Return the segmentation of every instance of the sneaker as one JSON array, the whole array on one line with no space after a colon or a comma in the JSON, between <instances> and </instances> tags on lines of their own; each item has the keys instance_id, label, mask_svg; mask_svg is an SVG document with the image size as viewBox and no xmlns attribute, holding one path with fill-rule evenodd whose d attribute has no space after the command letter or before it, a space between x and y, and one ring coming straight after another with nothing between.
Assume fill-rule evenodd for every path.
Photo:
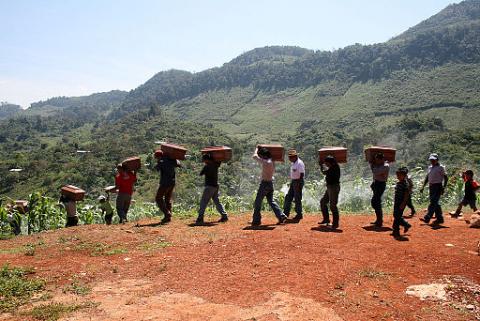
<instances>
[{"instance_id":1,"label":"sneaker","mask_svg":"<svg viewBox=\"0 0 480 321\"><path fill-rule=\"evenodd\" d=\"M251 224L251 226L260 226L261 225L261 221L252 221Z\"/></svg>"},{"instance_id":2,"label":"sneaker","mask_svg":"<svg viewBox=\"0 0 480 321\"><path fill-rule=\"evenodd\" d=\"M381 227L383 226L383 222L381 221L373 221L375 222L371 222L370 225L374 225L376 227Z\"/></svg>"},{"instance_id":3,"label":"sneaker","mask_svg":"<svg viewBox=\"0 0 480 321\"><path fill-rule=\"evenodd\" d=\"M404 234L408 232L408 231L412 226L409 224L405 226L404 229Z\"/></svg>"},{"instance_id":4,"label":"sneaker","mask_svg":"<svg viewBox=\"0 0 480 321\"><path fill-rule=\"evenodd\" d=\"M437 219L431 223L433 224L431 225L440 225L444 223L444 220L441 220Z\"/></svg>"},{"instance_id":5,"label":"sneaker","mask_svg":"<svg viewBox=\"0 0 480 321\"><path fill-rule=\"evenodd\" d=\"M295 215L297 216L293 217L294 222L295 221L299 221L303 219L303 216Z\"/></svg>"},{"instance_id":6,"label":"sneaker","mask_svg":"<svg viewBox=\"0 0 480 321\"><path fill-rule=\"evenodd\" d=\"M286 219L287 221L287 216L283 215L279 220L277 224L277 225L281 225L281 224L285 223Z\"/></svg>"},{"instance_id":7,"label":"sneaker","mask_svg":"<svg viewBox=\"0 0 480 321\"><path fill-rule=\"evenodd\" d=\"M317 223L320 225L325 225L323 224L327 225L331 222L326 220L321 220L323 221Z\"/></svg>"},{"instance_id":8,"label":"sneaker","mask_svg":"<svg viewBox=\"0 0 480 321\"><path fill-rule=\"evenodd\" d=\"M218 222L221 223L227 222L228 220L228 216L226 215L222 215L222 217L220 218Z\"/></svg>"},{"instance_id":9,"label":"sneaker","mask_svg":"<svg viewBox=\"0 0 480 321\"><path fill-rule=\"evenodd\" d=\"M395 238L400 238L401 236L399 231L395 231L390 234L390 235L394 237Z\"/></svg>"},{"instance_id":10,"label":"sneaker","mask_svg":"<svg viewBox=\"0 0 480 321\"><path fill-rule=\"evenodd\" d=\"M339 225L337 224L333 224L329 227L333 230L334 230L338 229Z\"/></svg>"},{"instance_id":11,"label":"sneaker","mask_svg":"<svg viewBox=\"0 0 480 321\"><path fill-rule=\"evenodd\" d=\"M429 224L430 220L430 218L426 217L422 218L420 218L420 221L425 222L423 223Z\"/></svg>"},{"instance_id":12,"label":"sneaker","mask_svg":"<svg viewBox=\"0 0 480 321\"><path fill-rule=\"evenodd\" d=\"M194 224L198 226L204 225L205 223L203 219L197 219Z\"/></svg>"}]
</instances>

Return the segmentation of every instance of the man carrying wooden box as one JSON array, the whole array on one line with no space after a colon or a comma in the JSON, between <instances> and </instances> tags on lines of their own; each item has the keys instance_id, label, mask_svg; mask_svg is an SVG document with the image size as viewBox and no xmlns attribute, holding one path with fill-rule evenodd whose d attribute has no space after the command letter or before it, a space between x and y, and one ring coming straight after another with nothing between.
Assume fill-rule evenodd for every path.
<instances>
[{"instance_id":1,"label":"man carrying wooden box","mask_svg":"<svg viewBox=\"0 0 480 321\"><path fill-rule=\"evenodd\" d=\"M304 163L298 156L297 151L292 149L288 151L288 156L291 163L290 175L291 181L290 186L288 192L285 197L284 204L284 213L288 218L291 210L292 201L296 202L295 203L295 209L296 215L292 220L299 221L303 219L302 206L302 192L304 185L305 167Z\"/></svg>"}]
</instances>

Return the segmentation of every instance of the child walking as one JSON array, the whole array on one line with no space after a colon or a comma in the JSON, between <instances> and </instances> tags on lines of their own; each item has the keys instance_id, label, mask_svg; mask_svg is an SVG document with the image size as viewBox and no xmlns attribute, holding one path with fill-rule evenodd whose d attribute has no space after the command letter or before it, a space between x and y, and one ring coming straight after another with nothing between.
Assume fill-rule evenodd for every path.
<instances>
[{"instance_id":1,"label":"child walking","mask_svg":"<svg viewBox=\"0 0 480 321\"><path fill-rule=\"evenodd\" d=\"M403 217L403 213L407 203L409 196L409 186L407 180L408 170L402 167L396 171L397 181L395 188L394 203L394 208L393 217L394 215L393 228L392 226L393 231L392 235L396 238L400 238L400 226L404 226L404 234L412 227Z\"/></svg>"},{"instance_id":2,"label":"child walking","mask_svg":"<svg viewBox=\"0 0 480 321\"><path fill-rule=\"evenodd\" d=\"M475 213L477 211L476 202L476 193L480 188L479 184L474 180L474 174L472 170L467 170L461 175L465 183L464 188L464 196L462 200L458 205L457 210L452 214L452 217L456 217L460 216L463 206L470 206Z\"/></svg>"}]
</instances>

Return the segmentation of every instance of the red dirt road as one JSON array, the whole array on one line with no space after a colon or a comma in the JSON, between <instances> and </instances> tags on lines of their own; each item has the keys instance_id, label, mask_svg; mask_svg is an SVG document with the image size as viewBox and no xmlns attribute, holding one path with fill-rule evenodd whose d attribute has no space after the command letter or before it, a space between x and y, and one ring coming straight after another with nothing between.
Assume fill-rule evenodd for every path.
<instances>
[{"instance_id":1,"label":"red dirt road","mask_svg":"<svg viewBox=\"0 0 480 321\"><path fill-rule=\"evenodd\" d=\"M445 283L445 279L457 276L476 285L480 284L480 257L477 252L477 245L480 240L480 230L468 228L463 220L446 219L445 228L434 229L412 218L413 227L403 241L393 240L387 227L377 232L368 226L372 216L341 216L341 230L334 232L318 227L319 215L310 215L299 224L271 225L259 230L244 230L251 218L247 215L237 215L225 224L197 227L188 226L189 221L176 221L166 226L151 226L154 220L142 221L139 228L133 222L122 226L84 226L47 232L0 242L0 262L16 266L34 266L38 277L45 278L54 301L69 302L92 301L98 303L97 307L77 312L68 316L69 320L477 320L480 309L480 292L466 293L446 301L423 301L404 293L409 285ZM73 282L89 288L90 292L82 296L65 292ZM27 243L35 244L35 254L27 257L22 249ZM25 316L5 315L6 320L25 320ZM275 222L273 215L265 214L264 223ZM391 225L391 217L387 217L386 226Z\"/></svg>"}]
</instances>

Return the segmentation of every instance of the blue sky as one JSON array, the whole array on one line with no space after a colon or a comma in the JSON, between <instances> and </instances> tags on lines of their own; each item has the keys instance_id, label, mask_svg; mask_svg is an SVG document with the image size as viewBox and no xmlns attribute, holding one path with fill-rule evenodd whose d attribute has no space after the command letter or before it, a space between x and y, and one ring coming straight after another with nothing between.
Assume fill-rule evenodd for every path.
<instances>
[{"instance_id":1,"label":"blue sky","mask_svg":"<svg viewBox=\"0 0 480 321\"><path fill-rule=\"evenodd\" d=\"M0 101L6 101L27 106L32 102L55 96L74 96L115 89L129 90L138 86L159 71L174 68L198 72L211 67L218 66L251 49L268 45L296 45L311 49L331 50L356 43L368 44L383 42L436 13L451 3L459 3L454 0L364 0L298 0L294 1L278 0L247 0L243 1L211 0L198 1L190 0L165 1L157 0L0 0Z\"/></svg>"}]
</instances>

